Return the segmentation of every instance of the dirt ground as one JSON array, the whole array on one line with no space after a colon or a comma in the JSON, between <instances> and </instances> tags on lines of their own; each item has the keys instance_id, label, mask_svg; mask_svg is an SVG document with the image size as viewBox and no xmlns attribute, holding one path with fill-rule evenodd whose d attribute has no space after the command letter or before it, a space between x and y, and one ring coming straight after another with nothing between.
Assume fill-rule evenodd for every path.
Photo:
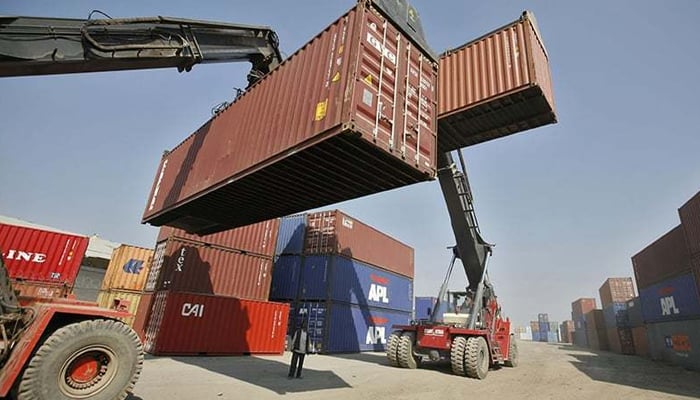
<instances>
[{"instance_id":1,"label":"dirt ground","mask_svg":"<svg viewBox=\"0 0 700 400\"><path fill-rule=\"evenodd\" d=\"M693 372L634 356L627 356L604 352L593 352L565 345L519 341L521 360L519 367L491 370L485 380L481 381L451 375L449 364L426 364L416 371L389 367L383 353L368 353L332 356L314 355L306 357L303 379L286 380L290 355L257 357L199 357L147 358L141 378L129 400L232 399L360 399L463 399L467 397L482 399L597 399L700 399L700 372Z\"/></svg>"}]
</instances>

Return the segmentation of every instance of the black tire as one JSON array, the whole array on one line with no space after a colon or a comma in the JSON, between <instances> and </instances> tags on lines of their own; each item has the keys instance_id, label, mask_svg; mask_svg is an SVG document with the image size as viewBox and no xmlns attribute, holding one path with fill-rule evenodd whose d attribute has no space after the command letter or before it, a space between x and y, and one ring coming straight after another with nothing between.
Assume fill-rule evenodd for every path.
<instances>
[{"instance_id":1,"label":"black tire","mask_svg":"<svg viewBox=\"0 0 700 400\"><path fill-rule=\"evenodd\" d=\"M519 355L517 343L514 336L510 335L509 352L509 358L503 363L507 367L517 367L519 362Z\"/></svg>"},{"instance_id":2,"label":"black tire","mask_svg":"<svg viewBox=\"0 0 700 400\"><path fill-rule=\"evenodd\" d=\"M484 338L479 336L467 338L464 361L466 373L468 377L479 379L484 379L488 372L490 361L490 356L488 346Z\"/></svg>"},{"instance_id":3,"label":"black tire","mask_svg":"<svg viewBox=\"0 0 700 400\"><path fill-rule=\"evenodd\" d=\"M124 399L133 388L141 372L143 361L143 354L141 342L133 330L122 322L111 320L96 319L70 324L57 330L47 338L30 360L21 377L17 392L17 400L67 400L80 399L105 400Z\"/></svg>"},{"instance_id":4,"label":"black tire","mask_svg":"<svg viewBox=\"0 0 700 400\"><path fill-rule=\"evenodd\" d=\"M451 365L452 371L455 375L462 376L466 376L465 365L465 353L467 341L466 337L457 337L453 340L452 344L450 356L451 356Z\"/></svg>"},{"instance_id":5,"label":"black tire","mask_svg":"<svg viewBox=\"0 0 700 400\"><path fill-rule=\"evenodd\" d=\"M413 354L413 335L404 333L400 338L398 348L398 357L399 365L404 368L415 369L417 368L420 361Z\"/></svg>"},{"instance_id":6,"label":"black tire","mask_svg":"<svg viewBox=\"0 0 700 400\"><path fill-rule=\"evenodd\" d=\"M387 342L386 351L387 358L390 365L396 367L400 367L398 356L398 352L399 344L401 336L401 332L393 332L390 336Z\"/></svg>"}]
</instances>

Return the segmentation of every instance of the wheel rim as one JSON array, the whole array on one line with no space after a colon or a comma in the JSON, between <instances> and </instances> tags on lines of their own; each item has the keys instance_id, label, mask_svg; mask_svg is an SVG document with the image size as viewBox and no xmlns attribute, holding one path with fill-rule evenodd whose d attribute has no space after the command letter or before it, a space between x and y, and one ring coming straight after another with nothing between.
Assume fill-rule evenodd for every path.
<instances>
[{"instance_id":1,"label":"wheel rim","mask_svg":"<svg viewBox=\"0 0 700 400\"><path fill-rule=\"evenodd\" d=\"M63 394L71 398L79 399L86 398L93 396L101 391L110 384L116 374L117 368L117 357L111 349L105 346L93 345L81 349L73 353L62 366L59 376L59 388Z\"/></svg>"}]
</instances>

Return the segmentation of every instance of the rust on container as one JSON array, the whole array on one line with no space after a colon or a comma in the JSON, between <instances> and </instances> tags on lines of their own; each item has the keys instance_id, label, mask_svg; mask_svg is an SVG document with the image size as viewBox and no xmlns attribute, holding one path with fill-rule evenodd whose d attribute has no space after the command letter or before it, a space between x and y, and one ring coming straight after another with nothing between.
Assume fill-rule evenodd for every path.
<instances>
[{"instance_id":1,"label":"rust on container","mask_svg":"<svg viewBox=\"0 0 700 400\"><path fill-rule=\"evenodd\" d=\"M183 230L171 227L164 226L160 228L157 243L171 238L179 238L205 244L231 249L240 250L249 253L266 257L273 257L274 255L280 222L279 218L275 218L250 225L203 236L190 234Z\"/></svg>"},{"instance_id":2,"label":"rust on container","mask_svg":"<svg viewBox=\"0 0 700 400\"><path fill-rule=\"evenodd\" d=\"M147 326L144 343L144 351L156 355L231 355L254 354L281 354L284 350L289 310L289 304L238 299L231 297L215 296L164 291L155 293L151 314Z\"/></svg>"},{"instance_id":3,"label":"rust on container","mask_svg":"<svg viewBox=\"0 0 700 400\"><path fill-rule=\"evenodd\" d=\"M304 254L339 254L410 278L414 278L414 249L364 223L357 220L338 210L313 213L308 215Z\"/></svg>"},{"instance_id":4,"label":"rust on container","mask_svg":"<svg viewBox=\"0 0 700 400\"><path fill-rule=\"evenodd\" d=\"M437 107L436 102L437 62L399 30L367 2L360 2L184 141L164 156L157 171L142 221L157 226L168 225L199 234L208 234L392 189L435 178L436 173ZM299 101L288 101L291 94Z\"/></svg>"},{"instance_id":5,"label":"rust on container","mask_svg":"<svg viewBox=\"0 0 700 400\"><path fill-rule=\"evenodd\" d=\"M438 149L442 152L461 148L556 122L556 116L548 55L532 13L526 11L520 19L501 28L442 55L439 60L438 119L439 128Z\"/></svg>"},{"instance_id":6,"label":"rust on container","mask_svg":"<svg viewBox=\"0 0 700 400\"><path fill-rule=\"evenodd\" d=\"M608 278L599 289L599 293L601 300L602 307L605 308L614 302L620 303L625 302L635 297L633 281L632 277L626 277L624 278Z\"/></svg>"},{"instance_id":7,"label":"rust on container","mask_svg":"<svg viewBox=\"0 0 700 400\"><path fill-rule=\"evenodd\" d=\"M154 256L154 261L145 287L146 291L170 290L188 292L229 296L259 300L268 300L272 276L272 259L246 254L239 251L211 247L204 244L176 239L171 239L157 244Z\"/></svg>"},{"instance_id":8,"label":"rust on container","mask_svg":"<svg viewBox=\"0 0 700 400\"><path fill-rule=\"evenodd\" d=\"M121 245L113 251L113 252L102 283L101 290L108 290L112 289L138 291L142 291L145 285L148 276L153 255L153 250L129 245Z\"/></svg>"},{"instance_id":9,"label":"rust on container","mask_svg":"<svg viewBox=\"0 0 700 400\"><path fill-rule=\"evenodd\" d=\"M681 222L684 232L689 252L694 256L700 257L700 192L695 195L682 206L678 210Z\"/></svg>"},{"instance_id":10,"label":"rust on container","mask_svg":"<svg viewBox=\"0 0 700 400\"><path fill-rule=\"evenodd\" d=\"M686 244L685 235L682 227L680 224L658 239L631 258L638 289L640 290L659 282L690 272L691 268L691 258Z\"/></svg>"},{"instance_id":11,"label":"rust on container","mask_svg":"<svg viewBox=\"0 0 700 400\"><path fill-rule=\"evenodd\" d=\"M88 237L27 227L0 223L0 250L10 278L34 281L57 283L73 286L89 242Z\"/></svg>"},{"instance_id":12,"label":"rust on container","mask_svg":"<svg viewBox=\"0 0 700 400\"><path fill-rule=\"evenodd\" d=\"M66 298L71 292L71 288L65 284L37 281L15 280L11 280L12 287L18 297L47 298Z\"/></svg>"},{"instance_id":13,"label":"rust on container","mask_svg":"<svg viewBox=\"0 0 700 400\"><path fill-rule=\"evenodd\" d=\"M100 307L128 312L132 316L119 319L131 327L133 325L139 306L142 297L142 293L138 292L123 290L113 290L101 290L97 302Z\"/></svg>"}]
</instances>

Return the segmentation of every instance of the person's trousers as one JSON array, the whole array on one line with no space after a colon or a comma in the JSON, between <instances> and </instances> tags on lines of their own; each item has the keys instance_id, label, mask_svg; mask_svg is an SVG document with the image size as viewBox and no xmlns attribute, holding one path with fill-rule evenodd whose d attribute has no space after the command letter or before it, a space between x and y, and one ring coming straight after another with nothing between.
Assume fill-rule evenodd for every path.
<instances>
[{"instance_id":1,"label":"person's trousers","mask_svg":"<svg viewBox=\"0 0 700 400\"><path fill-rule=\"evenodd\" d=\"M302 369L304 361L305 355L306 354L302 354L295 352L292 353L292 358L288 376L293 378L296 370L296 376L297 378L301 376Z\"/></svg>"}]
</instances>

